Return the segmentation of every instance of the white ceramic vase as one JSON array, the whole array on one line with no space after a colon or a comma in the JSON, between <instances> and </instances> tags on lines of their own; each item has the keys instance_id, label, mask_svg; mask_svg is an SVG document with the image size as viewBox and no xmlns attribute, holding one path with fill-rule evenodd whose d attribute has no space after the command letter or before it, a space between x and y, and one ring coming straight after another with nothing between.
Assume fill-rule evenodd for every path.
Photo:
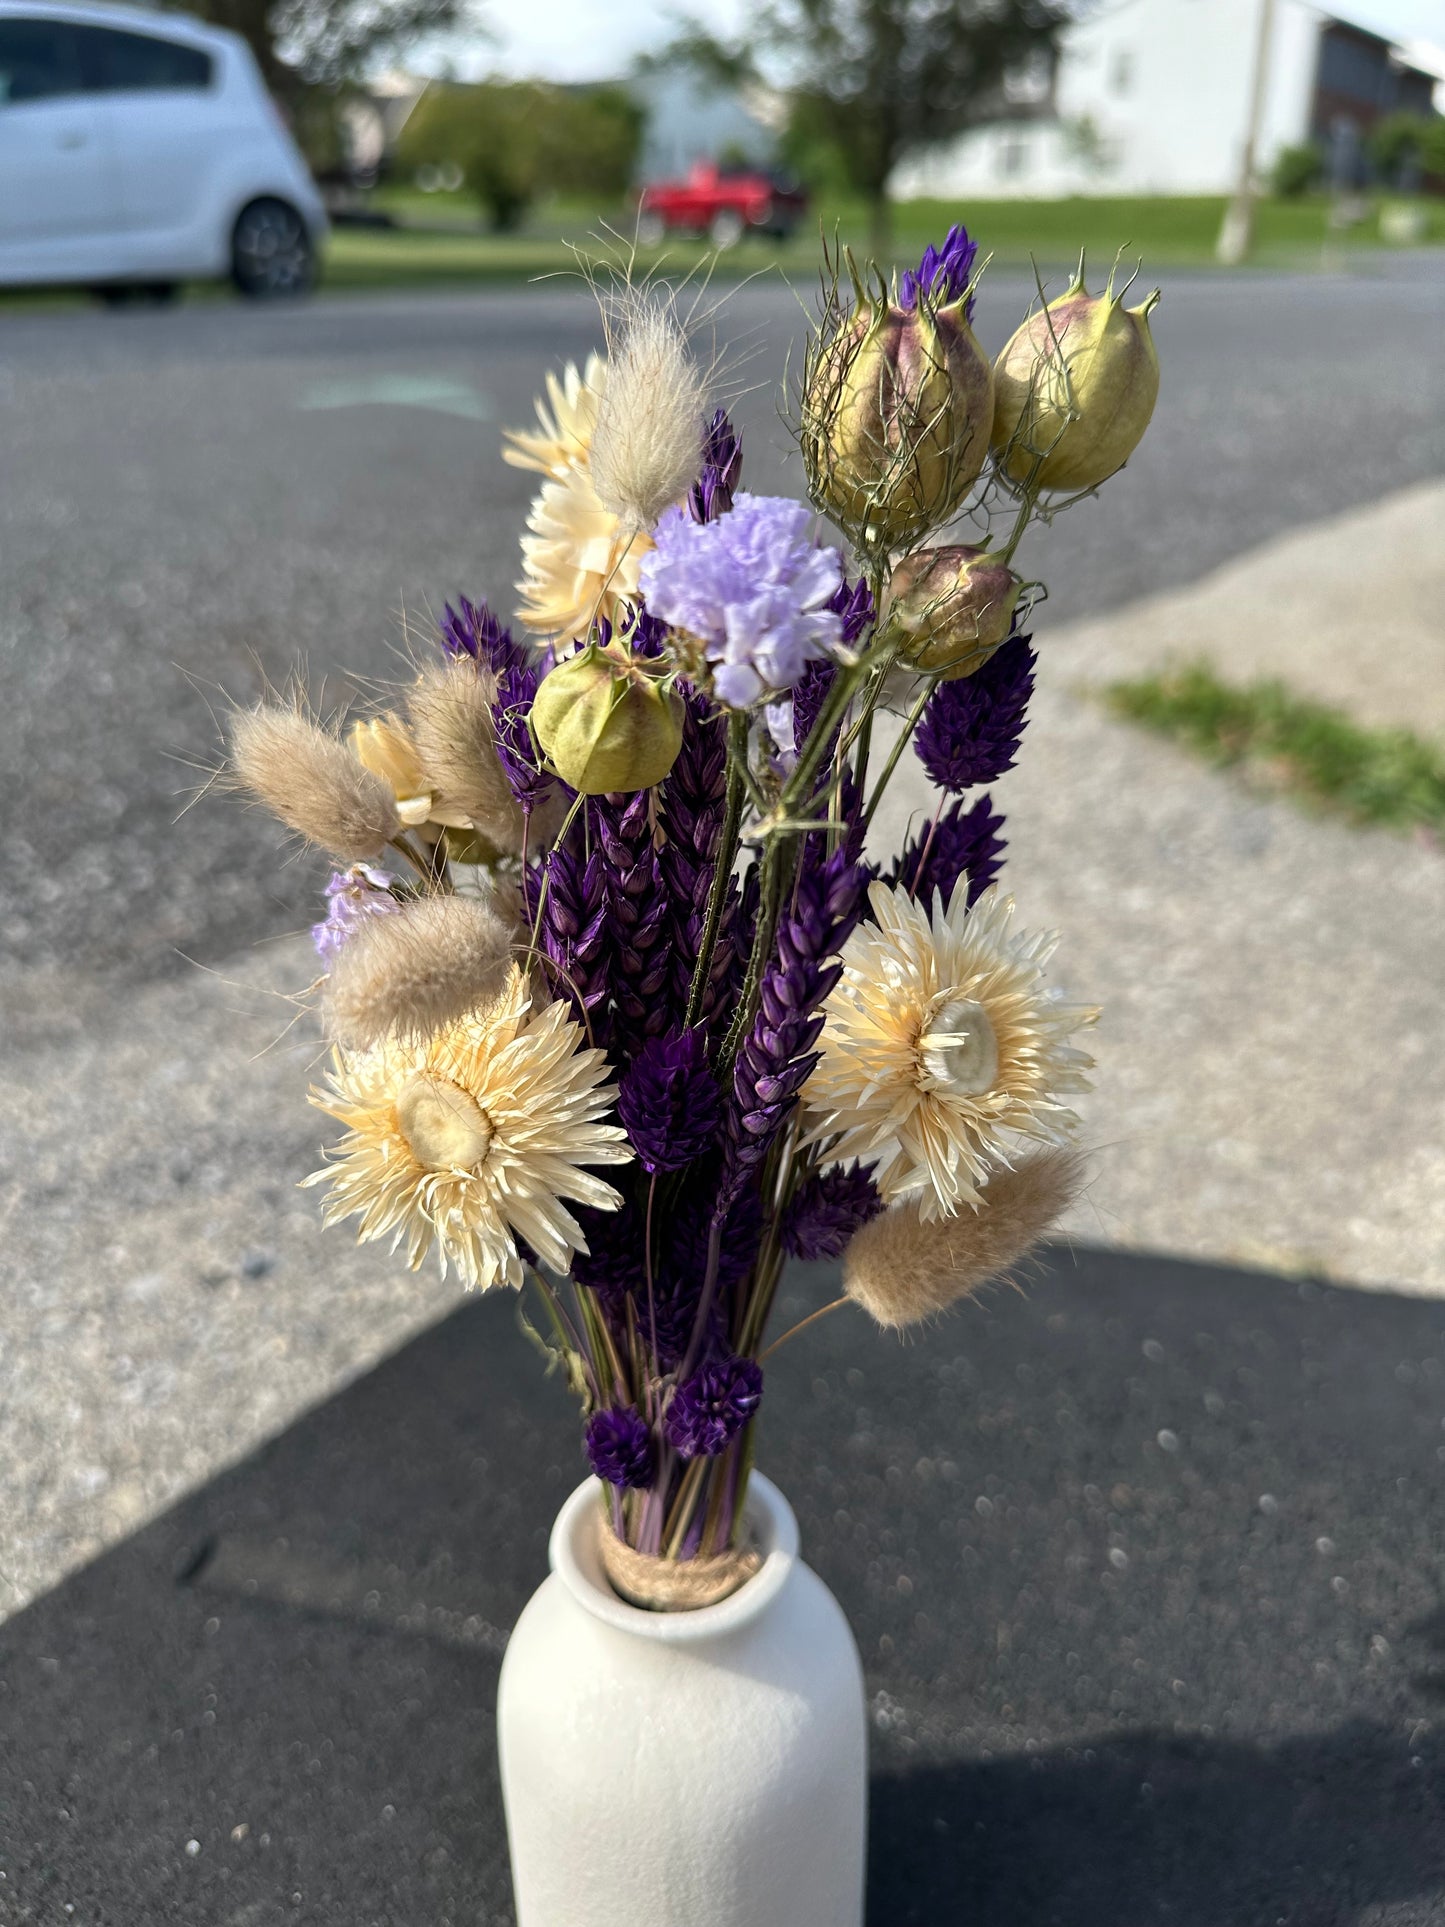
<instances>
[{"instance_id":1,"label":"white ceramic vase","mask_svg":"<svg viewBox=\"0 0 1445 1927\"><path fill-rule=\"evenodd\" d=\"M764 1564L737 1592L716 1604L689 1612L653 1613L629 1605L613 1592L600 1565L600 1484L588 1479L560 1512L549 1543L550 1575L523 1611L505 1651L498 1696L499 1743L518 1927L861 1927L866 1815L866 1725L861 1665L840 1605L798 1555L797 1520L776 1486L754 1471L746 1509Z\"/></svg>"}]
</instances>

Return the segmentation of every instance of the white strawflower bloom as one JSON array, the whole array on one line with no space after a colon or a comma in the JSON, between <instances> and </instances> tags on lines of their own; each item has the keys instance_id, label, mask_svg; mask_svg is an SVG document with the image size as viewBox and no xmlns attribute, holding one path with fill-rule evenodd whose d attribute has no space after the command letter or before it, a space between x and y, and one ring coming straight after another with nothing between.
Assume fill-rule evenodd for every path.
<instances>
[{"instance_id":1,"label":"white strawflower bloom","mask_svg":"<svg viewBox=\"0 0 1445 1927\"><path fill-rule=\"evenodd\" d=\"M560 379L552 370L545 377L550 408L540 397L534 404L541 431L505 430L503 456L509 464L553 476L561 476L574 464L587 461L599 407L608 379L608 366L602 355L591 353L582 372L569 361Z\"/></svg>"},{"instance_id":2,"label":"white strawflower bloom","mask_svg":"<svg viewBox=\"0 0 1445 1927\"><path fill-rule=\"evenodd\" d=\"M1092 1058L1067 1040L1097 1019L1097 1010L1067 1002L1043 984L1044 968L1058 941L1053 934L1010 933L1014 900L990 888L969 909L965 876L945 908L937 897L932 915L902 889L875 883L869 894L874 922L860 925L843 949L843 976L826 1001L820 1060L805 1089L812 1142L827 1142L829 1159L868 1163L885 1203L913 1200L923 1223L979 1205L992 1170L1008 1166L1022 1142L1067 1143L1078 1122L1060 1097L1087 1089Z\"/></svg>"},{"instance_id":3,"label":"white strawflower bloom","mask_svg":"<svg viewBox=\"0 0 1445 1927\"><path fill-rule=\"evenodd\" d=\"M620 603L636 601L641 559L652 547L651 537L624 522L598 500L587 466L575 465L543 484L528 513L528 533L522 540L524 576L517 586L523 600L519 617L530 629L566 640L585 637L596 619L616 620Z\"/></svg>"},{"instance_id":4,"label":"white strawflower bloom","mask_svg":"<svg viewBox=\"0 0 1445 1927\"><path fill-rule=\"evenodd\" d=\"M620 1195L587 1167L629 1161L623 1128L602 1120L615 1098L604 1051L582 1047L583 1032L560 1001L531 1014L525 975L514 967L507 987L493 1006L464 1016L424 1043L388 1039L365 1053L338 1051L325 1088L311 1091L312 1102L348 1127L323 1169L304 1182L329 1185L325 1222L360 1216L359 1243L390 1237L393 1249L404 1243L414 1270L435 1242L445 1270L452 1263L471 1289L523 1283L519 1237L552 1269L563 1274L587 1241L564 1198L605 1210L619 1206Z\"/></svg>"}]
</instances>

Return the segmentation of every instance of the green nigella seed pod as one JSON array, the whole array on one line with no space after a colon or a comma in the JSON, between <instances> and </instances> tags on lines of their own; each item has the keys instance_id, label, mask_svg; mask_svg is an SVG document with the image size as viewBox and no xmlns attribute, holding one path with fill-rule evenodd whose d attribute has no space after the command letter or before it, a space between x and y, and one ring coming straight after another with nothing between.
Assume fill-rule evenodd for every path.
<instances>
[{"instance_id":1,"label":"green nigella seed pod","mask_svg":"<svg viewBox=\"0 0 1445 1927\"><path fill-rule=\"evenodd\" d=\"M923 301L908 310L886 300L869 298L860 286L856 305L811 356L804 383L802 445L814 503L869 548L903 549L949 518L977 479L987 457L994 407L994 374L965 317L965 297L936 310Z\"/></svg>"},{"instance_id":2,"label":"green nigella seed pod","mask_svg":"<svg viewBox=\"0 0 1445 1927\"><path fill-rule=\"evenodd\" d=\"M529 715L538 742L561 778L579 793L589 795L637 791L659 783L675 762L682 742L682 715L677 700L661 687L651 663L592 644L557 665L541 681Z\"/></svg>"},{"instance_id":3,"label":"green nigella seed pod","mask_svg":"<svg viewBox=\"0 0 1445 1927\"><path fill-rule=\"evenodd\" d=\"M1073 492L1097 486L1121 468L1141 440L1152 415L1159 388L1159 367L1148 318L1160 297L1157 289L1139 306L1128 310L1110 288L1097 297L1086 292L1082 261L1071 288L1017 330L995 363L996 401L992 440L1011 479L1052 491Z\"/></svg>"},{"instance_id":4,"label":"green nigella seed pod","mask_svg":"<svg viewBox=\"0 0 1445 1927\"><path fill-rule=\"evenodd\" d=\"M982 548L954 545L916 551L894 566L884 615L902 639L901 657L912 666L948 680L966 677L981 667L1008 636L1021 589L1020 579L997 557Z\"/></svg>"}]
</instances>

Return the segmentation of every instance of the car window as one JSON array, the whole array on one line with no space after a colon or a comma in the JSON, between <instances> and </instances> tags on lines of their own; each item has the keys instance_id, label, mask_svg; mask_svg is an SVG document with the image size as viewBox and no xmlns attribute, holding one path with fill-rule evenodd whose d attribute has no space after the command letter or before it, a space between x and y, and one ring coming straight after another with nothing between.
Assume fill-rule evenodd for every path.
<instances>
[{"instance_id":1,"label":"car window","mask_svg":"<svg viewBox=\"0 0 1445 1927\"><path fill-rule=\"evenodd\" d=\"M149 35L79 25L75 30L87 90L99 92L198 90L210 86L213 68L212 56L192 46Z\"/></svg>"},{"instance_id":2,"label":"car window","mask_svg":"<svg viewBox=\"0 0 1445 1927\"><path fill-rule=\"evenodd\" d=\"M83 86L73 31L62 21L0 17L0 105L44 100L82 92Z\"/></svg>"}]
</instances>

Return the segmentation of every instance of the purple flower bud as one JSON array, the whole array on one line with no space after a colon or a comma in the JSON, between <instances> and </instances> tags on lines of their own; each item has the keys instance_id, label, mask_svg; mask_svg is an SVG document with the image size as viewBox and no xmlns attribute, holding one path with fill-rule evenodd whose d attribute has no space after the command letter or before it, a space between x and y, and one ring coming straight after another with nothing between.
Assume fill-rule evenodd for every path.
<instances>
[{"instance_id":1,"label":"purple flower bud","mask_svg":"<svg viewBox=\"0 0 1445 1927\"><path fill-rule=\"evenodd\" d=\"M937 306L946 306L959 298L967 289L978 247L961 224L951 226L941 248L927 246L917 271L905 271L899 281L899 303L904 308L916 308L921 295ZM975 302L971 296L965 310L967 319L972 320Z\"/></svg>"},{"instance_id":2,"label":"purple flower bud","mask_svg":"<svg viewBox=\"0 0 1445 1927\"><path fill-rule=\"evenodd\" d=\"M622 1488L647 1489L653 1484L656 1471L656 1457L653 1439L645 1421L634 1406L599 1410L588 1421L585 1433L585 1450L593 1472L606 1483Z\"/></svg>"},{"instance_id":3,"label":"purple flower bud","mask_svg":"<svg viewBox=\"0 0 1445 1927\"><path fill-rule=\"evenodd\" d=\"M617 1103L618 1115L643 1166L649 1173L678 1171L704 1153L716 1135L720 1114L720 1092L707 1062L704 1038L700 1028L647 1039L622 1074Z\"/></svg>"},{"instance_id":4,"label":"purple flower bud","mask_svg":"<svg viewBox=\"0 0 1445 1927\"><path fill-rule=\"evenodd\" d=\"M1016 635L1005 642L979 670L964 679L940 683L928 703L914 738L919 761L936 784L955 794L995 780L1013 766L1034 685L1035 658L1028 636Z\"/></svg>"},{"instance_id":5,"label":"purple flower bud","mask_svg":"<svg viewBox=\"0 0 1445 1927\"><path fill-rule=\"evenodd\" d=\"M718 1455L741 1432L756 1410L762 1394L763 1371L755 1359L733 1356L708 1362L677 1386L664 1423L669 1441L684 1459Z\"/></svg>"},{"instance_id":6,"label":"purple flower bud","mask_svg":"<svg viewBox=\"0 0 1445 1927\"><path fill-rule=\"evenodd\" d=\"M706 525L731 509L741 475L742 455L740 440L724 410L718 409L705 432L702 475L692 488L687 499L688 511L694 522Z\"/></svg>"},{"instance_id":7,"label":"purple flower bud","mask_svg":"<svg viewBox=\"0 0 1445 1927\"><path fill-rule=\"evenodd\" d=\"M841 1256L854 1233L881 1211L884 1205L869 1172L856 1163L813 1174L799 1187L788 1208L782 1227L782 1246L789 1256L804 1260L835 1259Z\"/></svg>"}]
</instances>

